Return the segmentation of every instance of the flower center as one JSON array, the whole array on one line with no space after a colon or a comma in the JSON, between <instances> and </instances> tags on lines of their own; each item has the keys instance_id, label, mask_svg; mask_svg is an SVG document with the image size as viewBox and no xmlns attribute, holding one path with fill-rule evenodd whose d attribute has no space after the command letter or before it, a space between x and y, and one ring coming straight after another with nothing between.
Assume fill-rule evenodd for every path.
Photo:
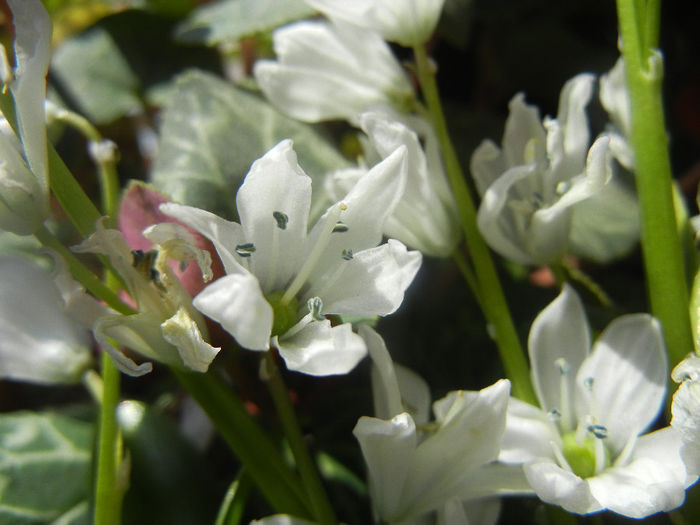
<instances>
[{"instance_id":1,"label":"flower center","mask_svg":"<svg viewBox=\"0 0 700 525\"><path fill-rule=\"evenodd\" d=\"M581 421L577 430L565 433L562 437L563 456L574 474L584 479L595 475L610 466L610 457L603 441L607 435L607 431L604 426L587 424Z\"/></svg>"},{"instance_id":2,"label":"flower center","mask_svg":"<svg viewBox=\"0 0 700 525\"><path fill-rule=\"evenodd\" d=\"M299 308L298 302L293 298L284 302L282 299L285 291L279 290L268 294L264 297L272 307L273 311L273 324L271 334L273 336L280 336L284 334L297 323L297 312Z\"/></svg>"}]
</instances>

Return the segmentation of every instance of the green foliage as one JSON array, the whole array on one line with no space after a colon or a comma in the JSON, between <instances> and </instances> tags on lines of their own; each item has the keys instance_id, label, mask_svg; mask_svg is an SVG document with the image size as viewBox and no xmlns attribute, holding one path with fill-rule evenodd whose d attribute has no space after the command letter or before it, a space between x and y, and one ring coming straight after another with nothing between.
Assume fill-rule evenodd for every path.
<instances>
[{"instance_id":1,"label":"green foliage","mask_svg":"<svg viewBox=\"0 0 700 525\"><path fill-rule=\"evenodd\" d=\"M90 423L50 413L18 412L0 415L0 524L38 524L50 522L63 525L89 524L87 499L90 477L90 455L93 428Z\"/></svg>"},{"instance_id":2,"label":"green foliage","mask_svg":"<svg viewBox=\"0 0 700 525\"><path fill-rule=\"evenodd\" d=\"M160 132L160 143L151 181L158 190L181 203L209 210L229 219L236 218L235 195L238 187L253 162L282 139L292 137L301 167L316 181L328 171L348 167L348 161L310 125L295 121L277 112L270 104L253 94L233 86L214 76L200 71L190 71L181 76L166 107ZM320 181L314 183L314 187L320 187Z\"/></svg>"},{"instance_id":3,"label":"green foliage","mask_svg":"<svg viewBox=\"0 0 700 525\"><path fill-rule=\"evenodd\" d=\"M302 0L225 0L202 6L194 10L177 28L176 35L181 41L195 43L204 43L211 46L224 42L235 42L243 37L270 30L285 23L313 15L315 11Z\"/></svg>"}]
</instances>

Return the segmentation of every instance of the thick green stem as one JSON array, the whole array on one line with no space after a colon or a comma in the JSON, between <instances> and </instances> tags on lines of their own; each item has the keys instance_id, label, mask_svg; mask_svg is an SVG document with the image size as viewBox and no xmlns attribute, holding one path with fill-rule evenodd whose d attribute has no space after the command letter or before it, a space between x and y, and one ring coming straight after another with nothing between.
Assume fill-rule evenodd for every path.
<instances>
[{"instance_id":1,"label":"thick green stem","mask_svg":"<svg viewBox=\"0 0 700 525\"><path fill-rule=\"evenodd\" d=\"M650 24L658 24L658 2L652 2L655 11L639 13L634 0L617 0L617 7L626 71L626 78L632 111L632 143L635 154L635 171L641 211L641 237L651 311L662 324L671 366L675 365L693 348L688 307L688 294L683 256L677 228L673 202L672 178L661 96L662 60L658 53L645 45L643 41L658 38L655 31L649 28ZM644 22L644 26L637 26L640 20Z\"/></svg>"},{"instance_id":2,"label":"thick green stem","mask_svg":"<svg viewBox=\"0 0 700 525\"><path fill-rule=\"evenodd\" d=\"M461 224L472 260L480 291L480 303L487 321L493 327L496 341L506 374L512 383L513 395L532 404L538 404L530 381L528 365L503 292L497 272L489 251L477 227L475 207L447 128L434 76L428 56L422 46L416 46L414 50L418 76L424 99L430 113L433 125L441 146L445 167L458 207Z\"/></svg>"},{"instance_id":3,"label":"thick green stem","mask_svg":"<svg viewBox=\"0 0 700 525\"><path fill-rule=\"evenodd\" d=\"M102 400L100 414L99 441L97 475L95 490L95 502L94 521L95 525L121 525L121 502L125 488L119 485L119 470L121 463L121 441L116 420L116 409L119 398L120 374L113 364L109 355L105 352L102 357Z\"/></svg>"},{"instance_id":4,"label":"thick green stem","mask_svg":"<svg viewBox=\"0 0 700 525\"><path fill-rule=\"evenodd\" d=\"M273 352L268 352L265 363L266 367L268 385L284 431L295 459L307 496L312 506L314 516L318 523L332 525L337 524L338 522L330 505L316 468L306 446L290 400L289 394L278 367L275 362Z\"/></svg>"},{"instance_id":5,"label":"thick green stem","mask_svg":"<svg viewBox=\"0 0 700 525\"><path fill-rule=\"evenodd\" d=\"M200 374L172 368L173 372L181 384L205 411L220 434L240 461L248 474L277 513L285 513L304 518L311 518L301 482L298 478L287 466L281 454L268 437L247 412L243 404L219 376L212 372Z\"/></svg>"}]
</instances>

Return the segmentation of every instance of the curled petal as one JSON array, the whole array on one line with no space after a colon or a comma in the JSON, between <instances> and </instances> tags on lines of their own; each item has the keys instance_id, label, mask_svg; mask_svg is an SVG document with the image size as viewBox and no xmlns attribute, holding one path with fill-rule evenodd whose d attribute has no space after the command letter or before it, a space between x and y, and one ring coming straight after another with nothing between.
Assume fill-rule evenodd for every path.
<instances>
[{"instance_id":1,"label":"curled petal","mask_svg":"<svg viewBox=\"0 0 700 525\"><path fill-rule=\"evenodd\" d=\"M184 308L180 308L175 315L161 324L164 339L177 348L179 354L185 366L190 369L199 372L206 372L210 364L221 348L215 348L204 341L195 321L190 317Z\"/></svg>"},{"instance_id":2,"label":"curled petal","mask_svg":"<svg viewBox=\"0 0 700 525\"><path fill-rule=\"evenodd\" d=\"M604 509L593 497L586 481L572 473L561 468L553 462L546 461L530 463L524 466L525 473L530 484L539 498L545 502L563 507L567 511L579 514L586 514L599 511Z\"/></svg>"}]
</instances>

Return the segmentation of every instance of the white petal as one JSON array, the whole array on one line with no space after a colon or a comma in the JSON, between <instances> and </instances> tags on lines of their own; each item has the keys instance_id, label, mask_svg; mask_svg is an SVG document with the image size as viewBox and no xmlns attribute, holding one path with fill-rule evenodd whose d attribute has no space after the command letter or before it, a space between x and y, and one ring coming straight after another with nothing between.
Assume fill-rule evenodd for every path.
<instances>
[{"instance_id":1,"label":"white petal","mask_svg":"<svg viewBox=\"0 0 700 525\"><path fill-rule=\"evenodd\" d=\"M588 480L591 491L593 495L603 507L628 517L640 519L655 513L669 511L683 504L685 494L683 484L678 482L674 473L660 463L648 458L640 458L621 468L611 468Z\"/></svg>"},{"instance_id":2,"label":"white petal","mask_svg":"<svg viewBox=\"0 0 700 525\"><path fill-rule=\"evenodd\" d=\"M215 348L204 341L197 325L194 320L190 317L185 309L180 307L175 315L161 324L162 333L165 340L176 347L185 366L195 371L201 372L205 372L221 348Z\"/></svg>"},{"instance_id":3,"label":"white petal","mask_svg":"<svg viewBox=\"0 0 700 525\"><path fill-rule=\"evenodd\" d=\"M543 410L515 398L511 398L508 405L506 423L498 460L506 463L521 464L538 459L547 458L554 459L550 442L558 442L560 438L548 416Z\"/></svg>"},{"instance_id":4,"label":"white petal","mask_svg":"<svg viewBox=\"0 0 700 525\"><path fill-rule=\"evenodd\" d=\"M561 468L553 462L540 462L529 464L524 466L526 476L537 496L544 502L561 506L567 511L579 514L585 514L602 510L602 506L594 499L586 482L576 475Z\"/></svg>"},{"instance_id":5,"label":"white petal","mask_svg":"<svg viewBox=\"0 0 700 525\"><path fill-rule=\"evenodd\" d=\"M647 458L653 460L662 465L672 474L676 477L679 485L687 487L696 481L696 474L689 473L685 467L686 466L682 458L683 440L682 434L673 427L665 427L661 429L644 435L638 439L631 459L633 461L640 458Z\"/></svg>"},{"instance_id":6,"label":"white petal","mask_svg":"<svg viewBox=\"0 0 700 525\"><path fill-rule=\"evenodd\" d=\"M469 480L479 467L496 459L505 425L505 418L510 386L508 380L502 380L478 392L457 391L434 403L433 409L440 426L436 432L428 436L416 449L412 474L406 481L405 498L411 502L410 512L415 515L438 507L448 499L461 494L463 483Z\"/></svg>"},{"instance_id":7,"label":"white petal","mask_svg":"<svg viewBox=\"0 0 700 525\"><path fill-rule=\"evenodd\" d=\"M15 80L10 86L15 102L20 135L29 165L46 192L48 187L46 130L44 111L44 103L46 91L46 78L50 57L50 47L52 31L52 25L48 14L40 0L7 0L12 11L16 35L15 46L16 63Z\"/></svg>"},{"instance_id":8,"label":"white petal","mask_svg":"<svg viewBox=\"0 0 700 525\"><path fill-rule=\"evenodd\" d=\"M164 203L159 206L160 211L178 220L194 229L211 241L214 245L227 273L235 273L241 271L241 258L235 254L235 247L246 242L241 226L237 223L226 220L210 212L198 208L171 203Z\"/></svg>"},{"instance_id":9,"label":"white petal","mask_svg":"<svg viewBox=\"0 0 700 525\"><path fill-rule=\"evenodd\" d=\"M599 96L601 103L610 116L612 121L625 136L630 136L631 126L631 110L629 96L626 88L624 59L620 56L614 66L610 71L600 77L600 83Z\"/></svg>"},{"instance_id":10,"label":"white petal","mask_svg":"<svg viewBox=\"0 0 700 525\"><path fill-rule=\"evenodd\" d=\"M562 414L563 419L562 423L567 430L572 430L575 425L573 406L576 372L590 351L590 333L582 303L574 289L565 284L559 296L539 314L533 323L529 334L528 345L532 370L533 384L543 410L547 412L556 409ZM562 385L568 393L568 399L562 399ZM562 376L562 367L568 368L568 374Z\"/></svg>"},{"instance_id":11,"label":"white petal","mask_svg":"<svg viewBox=\"0 0 700 525\"><path fill-rule=\"evenodd\" d=\"M509 167L543 161L545 157L545 130L542 124L538 107L526 104L524 94L518 93L509 103L509 115L505 127L502 143L505 166Z\"/></svg>"},{"instance_id":12,"label":"white petal","mask_svg":"<svg viewBox=\"0 0 700 525\"><path fill-rule=\"evenodd\" d=\"M668 372L666 354L660 324L652 317L645 314L634 314L619 317L609 325L596 342L591 354L582 365L577 376L577 408L581 414L590 413L597 417L598 423L604 425L608 432L608 444L616 453L620 451L631 436L638 434L653 422L662 404ZM594 382L590 388L584 384L591 378Z\"/></svg>"},{"instance_id":13,"label":"white petal","mask_svg":"<svg viewBox=\"0 0 700 525\"><path fill-rule=\"evenodd\" d=\"M257 277L266 293L282 288L299 268L302 245L307 233L311 196L311 180L299 166L290 140L284 140L271 149L262 157L254 162L238 192L236 200L238 212L246 241L254 243L256 250L248 259L251 270Z\"/></svg>"},{"instance_id":14,"label":"white petal","mask_svg":"<svg viewBox=\"0 0 700 525\"><path fill-rule=\"evenodd\" d=\"M478 193L483 197L487 190L510 166L507 166L502 151L493 141L486 139L473 151L470 161L470 170L476 186Z\"/></svg>"},{"instance_id":15,"label":"white petal","mask_svg":"<svg viewBox=\"0 0 700 525\"><path fill-rule=\"evenodd\" d=\"M398 241L391 239L385 244L354 254L352 260L339 262L343 265L342 274L328 287L322 282L315 282L311 294L320 287L328 289L320 294L324 302L324 312L329 313L364 316L387 315L394 312L402 303L405 291L412 281L420 267L422 259L421 253L417 251L408 251L404 245Z\"/></svg>"},{"instance_id":16,"label":"white petal","mask_svg":"<svg viewBox=\"0 0 700 525\"><path fill-rule=\"evenodd\" d=\"M266 517L259 520L254 520L250 522L250 525L314 525L313 522L298 518L287 515L279 514Z\"/></svg>"},{"instance_id":17,"label":"white petal","mask_svg":"<svg viewBox=\"0 0 700 525\"><path fill-rule=\"evenodd\" d=\"M375 410L375 416L381 419L390 419L403 411L401 396L393 362L384 341L376 331L367 325L360 325L358 332L365 342L373 364L372 371L372 387Z\"/></svg>"},{"instance_id":18,"label":"white petal","mask_svg":"<svg viewBox=\"0 0 700 525\"><path fill-rule=\"evenodd\" d=\"M403 513L405 503L402 499L403 488L412 463L412 457L417 441L415 424L408 414L402 413L387 421L361 416L352 432L359 442L369 473L370 489L374 506L379 517L386 521L390 521Z\"/></svg>"},{"instance_id":19,"label":"white petal","mask_svg":"<svg viewBox=\"0 0 700 525\"><path fill-rule=\"evenodd\" d=\"M273 345L277 347L288 368L300 372L317 376L344 374L350 372L367 353L367 349L365 343L361 337L353 332L350 324L343 324L333 327L328 320L311 322L293 335L273 338Z\"/></svg>"},{"instance_id":20,"label":"white petal","mask_svg":"<svg viewBox=\"0 0 700 525\"><path fill-rule=\"evenodd\" d=\"M213 282L203 289L193 300L193 306L202 313L220 323L224 329L230 333L242 347L252 350L268 350L273 318L272 306L265 300L256 277L245 271L239 273L227 275Z\"/></svg>"},{"instance_id":21,"label":"white petal","mask_svg":"<svg viewBox=\"0 0 700 525\"><path fill-rule=\"evenodd\" d=\"M402 403L405 409L411 416L417 425L427 424L429 422L431 409L431 400L429 387L426 381L416 373L409 369L401 365L395 363L394 366L400 390Z\"/></svg>"},{"instance_id":22,"label":"white petal","mask_svg":"<svg viewBox=\"0 0 700 525\"><path fill-rule=\"evenodd\" d=\"M87 334L67 316L60 296L49 274L30 261L21 258L0 256L0 377L42 383L78 383L82 374L92 363Z\"/></svg>"}]
</instances>

